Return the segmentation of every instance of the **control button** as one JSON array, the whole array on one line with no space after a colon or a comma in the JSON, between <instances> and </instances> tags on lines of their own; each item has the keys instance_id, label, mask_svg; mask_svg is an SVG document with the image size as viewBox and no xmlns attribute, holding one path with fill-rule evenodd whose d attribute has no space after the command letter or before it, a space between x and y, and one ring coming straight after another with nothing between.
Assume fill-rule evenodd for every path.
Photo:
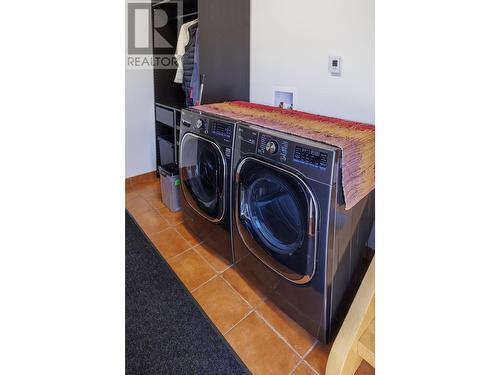
<instances>
[{"instance_id":1,"label":"control button","mask_svg":"<svg viewBox=\"0 0 500 375\"><path fill-rule=\"evenodd\" d=\"M266 144L266 151L270 154L275 154L277 151L277 143L273 141L268 141Z\"/></svg>"},{"instance_id":2,"label":"control button","mask_svg":"<svg viewBox=\"0 0 500 375\"><path fill-rule=\"evenodd\" d=\"M203 120L199 119L198 119L195 126L196 126L197 129L199 129L203 128L204 124Z\"/></svg>"}]
</instances>

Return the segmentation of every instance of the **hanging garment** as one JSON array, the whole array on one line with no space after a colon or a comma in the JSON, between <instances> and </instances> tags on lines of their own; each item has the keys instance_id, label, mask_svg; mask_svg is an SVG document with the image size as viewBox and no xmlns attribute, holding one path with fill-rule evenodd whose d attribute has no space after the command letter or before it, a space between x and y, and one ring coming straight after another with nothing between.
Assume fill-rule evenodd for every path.
<instances>
[{"instance_id":1,"label":"hanging garment","mask_svg":"<svg viewBox=\"0 0 500 375\"><path fill-rule=\"evenodd\" d=\"M189 34L189 41L185 48L185 52L182 58L183 72L183 87L186 97L186 105L189 106L194 105L198 99L199 95L200 82L199 78L198 59L198 25L196 24L191 26L188 28Z\"/></svg>"},{"instance_id":2,"label":"hanging garment","mask_svg":"<svg viewBox=\"0 0 500 375\"><path fill-rule=\"evenodd\" d=\"M183 68L182 59L185 53L185 48L189 41L189 27L193 25L197 25L198 19L186 23L181 26L177 43L175 55L176 60L178 65L176 74L173 82L179 83L183 83Z\"/></svg>"},{"instance_id":3,"label":"hanging garment","mask_svg":"<svg viewBox=\"0 0 500 375\"><path fill-rule=\"evenodd\" d=\"M192 75L190 84L191 88L191 97L193 101L193 105L199 104L200 94L200 85L201 87L199 68L199 47L198 38L199 30L197 27L195 41L194 62Z\"/></svg>"}]
</instances>

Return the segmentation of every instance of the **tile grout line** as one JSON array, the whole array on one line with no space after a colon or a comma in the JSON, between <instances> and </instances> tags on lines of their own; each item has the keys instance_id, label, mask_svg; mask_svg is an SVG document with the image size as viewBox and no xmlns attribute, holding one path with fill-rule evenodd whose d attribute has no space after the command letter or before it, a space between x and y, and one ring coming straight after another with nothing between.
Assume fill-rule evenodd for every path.
<instances>
[{"instance_id":1,"label":"tile grout line","mask_svg":"<svg viewBox=\"0 0 500 375\"><path fill-rule=\"evenodd\" d=\"M176 227L174 226L183 222L183 221L178 222L180 223L173 224L166 218L160 213L160 209L158 209L150 205L153 209L154 210L155 210L157 214L169 224L169 227ZM148 204L150 203L148 202L147 202Z\"/></svg>"},{"instance_id":2,"label":"tile grout line","mask_svg":"<svg viewBox=\"0 0 500 375\"><path fill-rule=\"evenodd\" d=\"M208 280L204 282L195 288L191 290L188 290L192 297L196 299L193 294L196 291L211 281L218 277L218 275L216 274L212 276L211 276ZM210 321L211 319L213 323L213 321L211 318ZM205 311L205 309L202 310Z\"/></svg>"},{"instance_id":3,"label":"tile grout line","mask_svg":"<svg viewBox=\"0 0 500 375\"><path fill-rule=\"evenodd\" d=\"M200 256L209 266L216 274L216 275L220 275L226 270L230 268L232 266L227 267L227 268L220 272L216 270L214 266L212 266L212 264L201 254L195 249L194 250L198 256Z\"/></svg>"},{"instance_id":4,"label":"tile grout line","mask_svg":"<svg viewBox=\"0 0 500 375\"><path fill-rule=\"evenodd\" d=\"M221 277L237 295L244 301L248 304L251 309L243 318L232 327L231 328L226 334L231 330L249 315L253 312L257 313L257 309L261 304L267 300L267 297L265 297L259 301L259 304L254 306L240 293L233 287L229 281L225 279L223 275L221 273ZM231 268L230 266L228 269Z\"/></svg>"},{"instance_id":5,"label":"tile grout line","mask_svg":"<svg viewBox=\"0 0 500 375\"><path fill-rule=\"evenodd\" d=\"M182 255L190 250L193 250L196 245L191 247L190 247L187 249L171 257L167 258L164 257L164 258L167 262L171 266L169 261L173 260L175 258L180 257L178 256Z\"/></svg>"},{"instance_id":6,"label":"tile grout line","mask_svg":"<svg viewBox=\"0 0 500 375\"><path fill-rule=\"evenodd\" d=\"M137 192L137 195L144 200L149 207L162 217L169 225L169 227L176 229L175 227L179 224L183 223L183 220L179 221L181 222L173 223L171 222L160 213L160 210L164 208L169 208L166 206L159 208L154 207L148 200L148 196L150 197L158 193L154 192L151 192L147 193ZM166 228L156 233L150 233L153 234L157 234L169 228ZM187 240L186 238L179 233L183 239ZM153 181L157 184L159 184L159 182Z\"/></svg>"},{"instance_id":7,"label":"tile grout line","mask_svg":"<svg viewBox=\"0 0 500 375\"><path fill-rule=\"evenodd\" d=\"M222 333L224 337L230 332L239 324L248 317L251 313L255 312L255 308L253 308L249 311L239 320L224 333L220 332Z\"/></svg>"},{"instance_id":8,"label":"tile grout line","mask_svg":"<svg viewBox=\"0 0 500 375\"><path fill-rule=\"evenodd\" d=\"M318 345L319 341L319 340L316 339L316 340L311 347L312 348L309 348L306 352L303 357L305 361L306 356Z\"/></svg>"},{"instance_id":9,"label":"tile grout line","mask_svg":"<svg viewBox=\"0 0 500 375\"><path fill-rule=\"evenodd\" d=\"M249 256L251 255L249 254L244 255L241 259L238 259L240 260L234 262L235 265L241 262Z\"/></svg>"},{"instance_id":10,"label":"tile grout line","mask_svg":"<svg viewBox=\"0 0 500 375\"><path fill-rule=\"evenodd\" d=\"M147 203L152 210L156 211L156 213L160 215L170 226L174 226L177 224L171 224L169 220L162 216L160 212L158 211L162 208L157 208L155 207L148 201L147 196L153 196L153 194L158 194L155 192L150 192L149 194L145 194L141 192L137 192L139 196L140 197ZM155 181L153 181L158 184L160 183ZM182 223L182 221L178 223L178 224ZM167 208L169 207L165 206L163 207L167 207Z\"/></svg>"},{"instance_id":11,"label":"tile grout line","mask_svg":"<svg viewBox=\"0 0 500 375\"><path fill-rule=\"evenodd\" d=\"M140 198L141 199L149 206L149 209L145 211L140 213L134 214L129 210L129 212L134 218L134 219L139 216L151 211L155 209L140 195L136 196L138 197L131 198L131 200ZM127 202L125 202L125 208L127 208Z\"/></svg>"},{"instance_id":12,"label":"tile grout line","mask_svg":"<svg viewBox=\"0 0 500 375\"><path fill-rule=\"evenodd\" d=\"M190 244L191 242L177 230L177 226L181 224L185 221L182 220L176 223L171 222L160 213L160 210L164 208L169 208L166 206L160 208L156 208L149 203L149 201L139 193L139 194L153 210L155 210L157 214L159 214L169 225L170 226L158 232L152 234L157 234L171 228L174 229L177 234L183 239ZM205 241L200 241L193 245L191 246L193 247L203 243ZM174 213L173 211L170 212Z\"/></svg>"},{"instance_id":13,"label":"tile grout line","mask_svg":"<svg viewBox=\"0 0 500 375\"><path fill-rule=\"evenodd\" d=\"M303 359L301 359L291 371L288 375L292 375L295 370L302 364L310 369L314 374L319 375L320 375L308 362Z\"/></svg>"},{"instance_id":14,"label":"tile grout line","mask_svg":"<svg viewBox=\"0 0 500 375\"><path fill-rule=\"evenodd\" d=\"M181 224L183 224L183 221L181 221L181 222L172 227L179 235L182 238L189 243L191 242L177 230L177 227ZM196 246L204 243L205 242L201 240L194 245L195 246ZM197 240L196 238L193 239Z\"/></svg>"},{"instance_id":15,"label":"tile grout line","mask_svg":"<svg viewBox=\"0 0 500 375\"><path fill-rule=\"evenodd\" d=\"M256 309L256 305L255 307L241 295L229 282L229 281L224 278L221 273L222 278L227 285L244 301L251 307L249 308ZM230 266L228 269L231 268Z\"/></svg>"},{"instance_id":16,"label":"tile grout line","mask_svg":"<svg viewBox=\"0 0 500 375\"><path fill-rule=\"evenodd\" d=\"M192 297L196 299L193 294L198 290L213 280L220 276L223 281L227 283L227 282L222 276L222 272L220 273L200 254L194 249L197 245L192 248L199 257L202 258L215 273L212 277L192 290L188 290ZM249 310L243 317L232 326L229 329L226 333L227 333L248 316L254 309ZM215 323L202 306L200 306L214 325L216 326L222 336L226 335L215 325ZM232 267L229 265L224 271ZM244 301L248 303L245 299Z\"/></svg>"},{"instance_id":17,"label":"tile grout line","mask_svg":"<svg viewBox=\"0 0 500 375\"><path fill-rule=\"evenodd\" d=\"M285 342L300 359L302 359L302 357L288 341L284 338L282 334L265 319L261 313L256 310L256 313L272 331L276 333L281 340Z\"/></svg>"},{"instance_id":18,"label":"tile grout line","mask_svg":"<svg viewBox=\"0 0 500 375\"><path fill-rule=\"evenodd\" d=\"M241 259L240 260L240 261L236 262L221 273L222 278L230 287L232 289L253 309L257 309L257 304L255 307L239 292L235 289L229 281L224 278L223 273L232 267L238 274L240 273L236 270L235 265L248 256L247 254L246 256ZM261 298L260 299L258 306L259 304L259 306L268 299L265 296ZM252 291L254 288L251 287Z\"/></svg>"},{"instance_id":19,"label":"tile grout line","mask_svg":"<svg viewBox=\"0 0 500 375\"><path fill-rule=\"evenodd\" d=\"M308 367L314 374L319 375L320 375L317 370L310 365L306 360L303 360L304 365Z\"/></svg>"},{"instance_id":20,"label":"tile grout line","mask_svg":"<svg viewBox=\"0 0 500 375\"><path fill-rule=\"evenodd\" d=\"M256 314L277 334L292 350L299 358L301 361L303 358L296 350L287 340L278 330L274 327L256 310ZM311 347L312 347L315 345L313 344Z\"/></svg>"},{"instance_id":21,"label":"tile grout line","mask_svg":"<svg viewBox=\"0 0 500 375\"><path fill-rule=\"evenodd\" d=\"M169 208L166 206L159 208L154 207L147 199L146 196L148 195L143 195L143 193L137 192L138 196L144 200L151 209L152 210L156 211L157 214L170 225L166 228L154 233L151 233L151 235L160 233L167 230L168 229L173 228L178 235L183 239L190 244L190 241L183 236L176 228L178 225L183 223L183 220L180 221L176 223L171 222L160 213L160 209L167 208ZM190 247L190 249L198 245L203 243L205 241L200 241L200 242ZM149 193L150 196L156 193Z\"/></svg>"},{"instance_id":22,"label":"tile grout line","mask_svg":"<svg viewBox=\"0 0 500 375\"><path fill-rule=\"evenodd\" d=\"M161 231L150 234L153 235L159 234L166 231L170 229L172 229L172 227L168 227L166 228L161 230Z\"/></svg>"},{"instance_id":23,"label":"tile grout line","mask_svg":"<svg viewBox=\"0 0 500 375\"><path fill-rule=\"evenodd\" d=\"M229 266L221 272L219 274L217 271L204 257L195 250L199 256L203 258L216 273L212 278L192 291L192 293L199 288L206 284L213 279L220 276L220 277L238 297L240 297L251 309L239 320L235 323L224 333L219 330L224 337L240 323L250 315L251 313L256 311L256 307L252 306L223 276L223 273L234 266L232 265Z\"/></svg>"},{"instance_id":24,"label":"tile grout line","mask_svg":"<svg viewBox=\"0 0 500 375\"><path fill-rule=\"evenodd\" d=\"M144 232L150 240L151 239L150 235L154 235L164 231L172 227L172 228L176 225L172 225L169 220L162 216L158 209L151 205L149 201L140 193L138 193L138 197L145 201L145 202L149 207L150 209L142 213L137 215L138 216L145 214L148 212L153 211L161 217L168 225L168 227L160 230L160 231L148 233ZM131 213L135 220L136 219L136 215L135 215ZM142 230L144 231L144 229L141 225ZM183 222L181 220L181 222L179 224Z\"/></svg>"},{"instance_id":25,"label":"tile grout line","mask_svg":"<svg viewBox=\"0 0 500 375\"><path fill-rule=\"evenodd\" d=\"M315 343L311 346L311 348L307 351L306 352L303 357L303 361L315 374L319 375L318 371L315 369L308 363L306 359L307 355L309 355L318 344L319 342L320 341L316 339Z\"/></svg>"},{"instance_id":26,"label":"tile grout line","mask_svg":"<svg viewBox=\"0 0 500 375\"><path fill-rule=\"evenodd\" d=\"M299 366L303 361L302 359L298 361L298 362L292 369L288 374L289 375L293 374L293 373Z\"/></svg>"},{"instance_id":27,"label":"tile grout line","mask_svg":"<svg viewBox=\"0 0 500 375\"><path fill-rule=\"evenodd\" d=\"M267 301L268 297L264 295L265 296L260 297L259 295L260 300L256 305L255 307L239 292L235 289L229 281L225 279L225 277L221 274L222 277L237 294L255 310L256 309L266 301ZM246 258L246 257L250 255L248 254L243 257L243 258L236 262L225 270L224 273L228 269L232 267L235 269L235 272L239 273L236 269L236 264L237 264ZM251 290L257 289L250 286Z\"/></svg>"}]
</instances>

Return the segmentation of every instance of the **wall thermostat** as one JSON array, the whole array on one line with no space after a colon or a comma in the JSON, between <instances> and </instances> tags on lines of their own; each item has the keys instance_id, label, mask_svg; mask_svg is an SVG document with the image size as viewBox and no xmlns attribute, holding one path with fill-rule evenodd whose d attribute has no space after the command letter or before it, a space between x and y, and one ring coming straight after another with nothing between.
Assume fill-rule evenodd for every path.
<instances>
[{"instance_id":1,"label":"wall thermostat","mask_svg":"<svg viewBox=\"0 0 500 375\"><path fill-rule=\"evenodd\" d=\"M340 76L341 74L341 57L339 56L329 56L329 71L331 75L336 76Z\"/></svg>"}]
</instances>

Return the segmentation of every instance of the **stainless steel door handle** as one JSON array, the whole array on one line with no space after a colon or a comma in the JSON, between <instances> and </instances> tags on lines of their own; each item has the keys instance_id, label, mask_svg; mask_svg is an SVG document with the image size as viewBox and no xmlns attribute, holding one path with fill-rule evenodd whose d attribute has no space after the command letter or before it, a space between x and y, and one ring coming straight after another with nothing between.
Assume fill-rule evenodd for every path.
<instances>
[{"instance_id":1,"label":"stainless steel door handle","mask_svg":"<svg viewBox=\"0 0 500 375\"><path fill-rule=\"evenodd\" d=\"M239 196L240 206L239 204L240 219L242 219L245 221L249 220L248 205L246 201L246 197L245 190L240 187L239 190Z\"/></svg>"},{"instance_id":2,"label":"stainless steel door handle","mask_svg":"<svg viewBox=\"0 0 500 375\"><path fill-rule=\"evenodd\" d=\"M308 207L308 224L307 222L308 228L308 235L311 236L315 236L316 234L316 215L314 203L312 199L313 198L309 198Z\"/></svg>"}]
</instances>

